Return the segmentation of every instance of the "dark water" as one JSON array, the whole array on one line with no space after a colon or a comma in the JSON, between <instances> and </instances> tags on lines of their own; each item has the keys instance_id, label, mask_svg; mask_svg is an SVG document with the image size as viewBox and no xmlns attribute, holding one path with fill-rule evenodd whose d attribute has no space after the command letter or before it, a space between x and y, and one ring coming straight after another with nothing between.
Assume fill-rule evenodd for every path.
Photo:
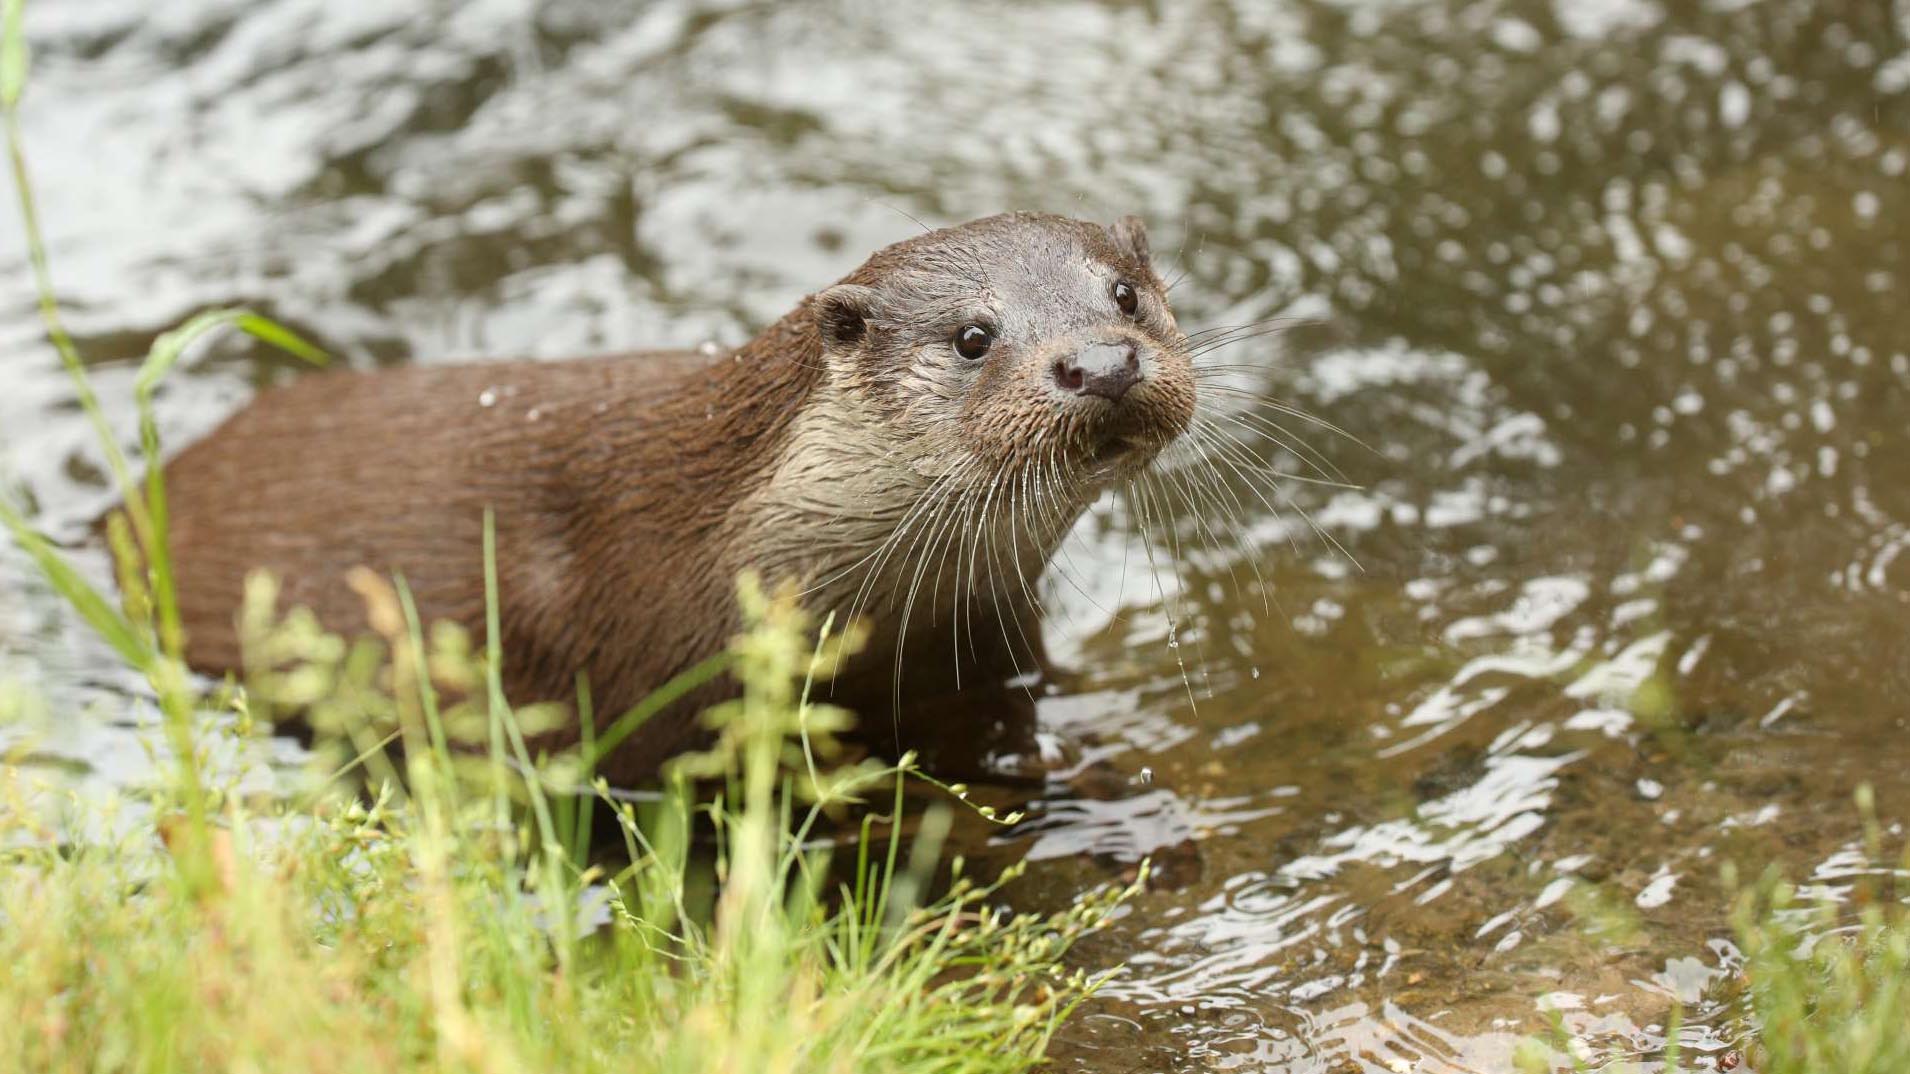
<instances>
[{"instance_id":1,"label":"dark water","mask_svg":"<svg viewBox=\"0 0 1910 1074\"><path fill-rule=\"evenodd\" d=\"M1325 324L1225 351L1249 382L1345 429L1292 425L1360 490L1287 482L1277 516L1251 499L1237 537L1187 518L1150 579L1118 503L1089 519L1052 582L1054 644L1088 679L1044 714L1152 783L1122 801L1058 800L1002 850L1040 859L1021 897L1056 902L1151 850L1170 860L1170 885L1146 895L1091 955L1131 967L1057 1045L1064 1070L1493 1071L1558 1009L1591 1062L1655 1057L1674 1001L1686 1003L1685 1043L1715 1053L1744 1029L1713 997L1735 968L1717 870L1777 862L1833 899L1863 866L1851 789L1874 781L1885 818L1910 816L1910 302L1910 1L1593 0L836 4L41 0L28 15L38 54L25 131L69 316L125 429L131 360L157 332L209 303L250 302L361 365L740 339L914 224L1030 207L1101 218L1138 211L1184 278L1173 295L1189 328L1301 313ZM68 532L103 501L97 456L34 319L17 224L0 213L0 420L9 466L55 531ZM68 713L118 680L9 552L0 556L0 677L30 680ZM160 404L173 442L207 428L285 366L235 345L205 353ZM138 732L103 718L65 716L39 741L37 759L96 789L142 778ZM1614 916L1632 927L1600 937L1582 924Z\"/></svg>"}]
</instances>

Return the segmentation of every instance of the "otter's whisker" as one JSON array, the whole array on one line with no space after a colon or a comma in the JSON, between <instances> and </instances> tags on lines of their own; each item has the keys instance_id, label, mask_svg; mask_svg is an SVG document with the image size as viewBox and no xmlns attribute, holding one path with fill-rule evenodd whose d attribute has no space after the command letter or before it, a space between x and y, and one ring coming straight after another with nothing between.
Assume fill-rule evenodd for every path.
<instances>
[{"instance_id":1,"label":"otter's whisker","mask_svg":"<svg viewBox=\"0 0 1910 1074\"><path fill-rule=\"evenodd\" d=\"M1335 538L1317 523L1305 509L1288 496L1286 503L1305 520L1311 529L1357 568L1364 572L1363 565ZM1247 452L1240 442L1225 435L1223 430L1216 430L1224 434L1218 444L1223 444L1223 457L1241 479L1252 487L1252 483L1234 457Z\"/></svg>"},{"instance_id":2,"label":"otter's whisker","mask_svg":"<svg viewBox=\"0 0 1910 1074\"><path fill-rule=\"evenodd\" d=\"M1276 478L1325 487L1352 489L1360 487L1326 473L1324 461L1316 461L1282 438L1228 415L1211 415L1197 421L1194 425L1212 436L1224 436L1229 442L1239 446L1243 455L1252 461L1254 469ZM1291 455L1303 466L1311 469L1313 473L1297 472L1281 468L1266 461L1261 453L1250 446L1250 442L1269 443Z\"/></svg>"},{"instance_id":3,"label":"otter's whisker","mask_svg":"<svg viewBox=\"0 0 1910 1074\"><path fill-rule=\"evenodd\" d=\"M1060 577L1089 603L1106 617L1113 618L1115 614L1108 609L1083 586L1076 576L1075 566L1066 546L1066 540L1073 527L1061 528L1061 523L1068 520L1064 516L1048 523L1051 529L1059 530L1050 559ZM1046 462L1046 475L1054 488L1066 487L1061 477L1056 460L1051 452Z\"/></svg>"},{"instance_id":4,"label":"otter's whisker","mask_svg":"<svg viewBox=\"0 0 1910 1074\"><path fill-rule=\"evenodd\" d=\"M1193 561L1186 554L1178 527L1169 526L1167 530L1167 540L1172 550L1175 563L1193 566ZM1208 678L1204 636L1196 631L1192 636L1196 649L1196 658L1208 696L1212 696L1211 682ZM1157 482L1154 487L1166 507L1168 498L1166 487ZM1205 519L1198 519L1199 524L1205 526Z\"/></svg>"},{"instance_id":5,"label":"otter's whisker","mask_svg":"<svg viewBox=\"0 0 1910 1074\"><path fill-rule=\"evenodd\" d=\"M1178 493L1182 502L1210 543L1217 546L1222 542L1195 500L1180 472L1172 468L1162 468L1158 472L1169 487ZM1236 594L1240 591L1239 577L1231 560L1224 563ZM1257 560L1238 539L1237 530L1235 535L1242 557L1257 571Z\"/></svg>"},{"instance_id":6,"label":"otter's whisker","mask_svg":"<svg viewBox=\"0 0 1910 1074\"><path fill-rule=\"evenodd\" d=\"M1193 473L1205 480L1194 487L1205 488L1207 497L1217 500L1223 494L1238 512L1228 511L1238 532L1242 531L1241 520L1251 514L1250 508L1234 493L1230 483L1222 479L1219 469L1229 461L1216 456L1222 446L1211 441L1219 431L1202 427L1197 430L1190 429L1190 439L1210 449L1214 454L1196 450L1194 443L1188 443L1188 449L1198 467L1186 467ZM1260 585L1263 607L1283 616L1287 614L1275 588L1258 570L1259 556L1251 553L1252 546L1242 538L1240 546L1244 555L1249 555ZM1283 517L1279 508L1272 504L1256 484L1242 479L1251 494L1276 521ZM1297 552L1300 548L1289 532L1287 541Z\"/></svg>"},{"instance_id":7,"label":"otter's whisker","mask_svg":"<svg viewBox=\"0 0 1910 1074\"><path fill-rule=\"evenodd\" d=\"M903 563L914 561L917 566L914 578L918 582L928 562L927 558L936 548L950 517L946 510L962 497L961 483L977 464L972 460L966 460L951 471L934 500L929 505L903 557ZM898 589L891 589L887 607L894 608L897 600L904 596ZM909 595L912 600L913 591L912 587ZM916 555L919 547L922 556Z\"/></svg>"},{"instance_id":8,"label":"otter's whisker","mask_svg":"<svg viewBox=\"0 0 1910 1074\"><path fill-rule=\"evenodd\" d=\"M887 537L872 550L848 564L835 573L801 591L804 596L823 590L839 581L857 568L880 558L889 548L892 542L899 540L917 517L931 502L938 485L951 475L944 475L933 481L915 501L902 513L902 518L891 528ZM836 514L837 523L848 516L846 508Z\"/></svg>"},{"instance_id":9,"label":"otter's whisker","mask_svg":"<svg viewBox=\"0 0 1910 1074\"><path fill-rule=\"evenodd\" d=\"M965 626L971 660L974 656L973 637L974 608L970 605L968 588L973 585L973 574L970 570L967 586L963 580L964 561L973 532L972 519L978 505L976 497L971 493L963 498L963 520L955 529L953 548L952 620L951 641L954 673L959 690L962 644ZM968 611L967 623L962 622L964 608ZM939 586L941 572L939 567L935 583Z\"/></svg>"},{"instance_id":10,"label":"otter's whisker","mask_svg":"<svg viewBox=\"0 0 1910 1074\"><path fill-rule=\"evenodd\" d=\"M1365 486L1280 469L1260 460L1243 441L1233 437L1228 431L1217 427L1210 421L1202 421L1189 428L1188 438L1205 443L1209 437L1228 436L1239 449L1242 468L1277 482L1287 481L1319 487L1349 491L1361 491ZM1196 453L1189 462L1207 464L1213 460L1203 454ZM1192 468L1187 463L1177 461L1165 468L1174 469ZM1251 430L1256 436L1260 435L1257 430Z\"/></svg>"},{"instance_id":11,"label":"otter's whisker","mask_svg":"<svg viewBox=\"0 0 1910 1074\"><path fill-rule=\"evenodd\" d=\"M1125 606L1126 589L1132 545L1131 532L1122 539L1122 554L1121 569L1118 578L1115 600L1117 607ZM1129 514L1133 514L1131 495L1132 482L1129 480L1123 484L1123 504L1128 508ZM1133 523L1138 525L1138 519L1132 519Z\"/></svg>"},{"instance_id":12,"label":"otter's whisker","mask_svg":"<svg viewBox=\"0 0 1910 1074\"><path fill-rule=\"evenodd\" d=\"M900 546L903 539L914 531L911 547L919 535L928 517L936 508L961 469L957 468L943 475L930 484L891 535L879 547L850 605L846 622L854 622L879 582L880 575L888 560Z\"/></svg>"},{"instance_id":13,"label":"otter's whisker","mask_svg":"<svg viewBox=\"0 0 1910 1074\"><path fill-rule=\"evenodd\" d=\"M1001 609L997 594L997 624L1017 678L1022 681L1024 691L1033 697L1033 684L1028 681L1028 672L1014 656L1014 643L1008 638L1008 630L1011 625L1024 653L1028 654L1035 671L1040 671L1039 660L1040 647L1029 635L1022 615L1014 614L1016 609L1011 604L1005 612ZM991 562L995 562L997 554L995 547L1000 535L992 530L989 537ZM1026 582L1018 580L1020 587L1026 592ZM1037 603L1029 607L1038 607Z\"/></svg>"},{"instance_id":14,"label":"otter's whisker","mask_svg":"<svg viewBox=\"0 0 1910 1074\"><path fill-rule=\"evenodd\" d=\"M1174 261L1182 266L1172 281L1165 284L1164 291L1170 294L1191 272L1191 267L1185 262L1186 233L1183 229L1182 243L1175 253ZM1204 242L1204 236L1196 239L1196 253L1198 254Z\"/></svg>"},{"instance_id":15,"label":"otter's whisker","mask_svg":"<svg viewBox=\"0 0 1910 1074\"><path fill-rule=\"evenodd\" d=\"M1037 552L1044 553L1046 561L1054 567L1057 577L1085 597L1086 592L1077 579L1073 561L1065 545L1065 534L1059 530L1063 511L1053 490L1060 487L1056 480L1053 457L1060 445L1049 445L1047 454L1030 460L1027 469L1027 485L1031 498L1031 521L1034 528L1031 538ZM1064 614L1072 620L1072 613L1064 610Z\"/></svg>"},{"instance_id":16,"label":"otter's whisker","mask_svg":"<svg viewBox=\"0 0 1910 1074\"><path fill-rule=\"evenodd\" d=\"M1191 361L1217 350L1239 343L1286 331L1305 324L1314 323L1303 319L1272 318L1266 321L1222 331L1213 335L1199 338L1189 337L1191 344L1185 350L1186 357Z\"/></svg>"},{"instance_id":17,"label":"otter's whisker","mask_svg":"<svg viewBox=\"0 0 1910 1074\"><path fill-rule=\"evenodd\" d=\"M1028 535L1026 479L1026 469L1017 469L1012 480L1012 494L1008 501L1009 506L1010 550L1014 558L1015 576L1021 587L1023 598L1033 605L1040 604L1028 584L1026 570L1021 560L1021 546Z\"/></svg>"},{"instance_id":18,"label":"otter's whisker","mask_svg":"<svg viewBox=\"0 0 1910 1074\"><path fill-rule=\"evenodd\" d=\"M1259 566L1259 557L1252 552L1243 531L1242 519L1246 512L1245 506L1225 483L1214 479L1212 464L1209 460L1209 465L1199 473L1208 480L1205 484L1194 481L1191 474L1181 478L1189 488L1201 492L1205 501L1223 518L1240 554L1249 564L1265 604L1268 586ZM1214 434L1206 429L1194 425L1187 434L1197 446L1205 444ZM1178 470L1170 468L1162 472L1171 475L1177 474ZM1239 591L1238 580L1235 576L1235 590ZM1198 511L1190 502L1190 509Z\"/></svg>"},{"instance_id":19,"label":"otter's whisker","mask_svg":"<svg viewBox=\"0 0 1910 1074\"><path fill-rule=\"evenodd\" d=\"M907 511L875 549L856 560L815 588L820 588L846 576L858 566L869 565L851 600L845 621L854 621L865 598L874 582L881 562L898 542L907 536L917 517L925 508L931 497L926 495ZM928 492L933 493L936 486L932 483Z\"/></svg>"},{"instance_id":20,"label":"otter's whisker","mask_svg":"<svg viewBox=\"0 0 1910 1074\"><path fill-rule=\"evenodd\" d=\"M1281 509L1268 498L1268 490L1264 490L1243 471L1234 457L1234 451L1245 450L1222 428L1209 424L1204 430L1209 434L1204 442L1212 449L1212 453L1202 457L1211 469L1226 466L1266 509L1275 520L1281 520L1283 516ZM1296 555L1303 554L1298 541L1290 530L1285 533L1289 544ZM1280 492L1277 482L1272 482L1272 490L1277 496ZM1287 505L1292 506L1290 497L1286 497Z\"/></svg>"},{"instance_id":21,"label":"otter's whisker","mask_svg":"<svg viewBox=\"0 0 1910 1074\"><path fill-rule=\"evenodd\" d=\"M980 501L977 518L973 527L969 527L968 586L979 595L979 588L975 583L977 568L976 560L985 541L989 541L992 550L992 521L990 516L1007 462L1003 460L991 473ZM974 614L971 608L967 640L971 660L979 660L974 646L973 627ZM993 593L995 580L992 566L989 572L989 582L994 601L994 607L998 617L1000 613L999 593ZM1018 662L1015 667L1017 678L1021 677ZM1011 651L1009 660L1014 661ZM1007 640L1004 633L1005 648Z\"/></svg>"},{"instance_id":22,"label":"otter's whisker","mask_svg":"<svg viewBox=\"0 0 1910 1074\"><path fill-rule=\"evenodd\" d=\"M1269 441L1286 450L1325 479L1342 482L1347 480L1346 475L1324 454L1293 432L1271 419L1250 412L1215 410L1205 416L1210 423L1225 422L1242 431Z\"/></svg>"},{"instance_id":23,"label":"otter's whisker","mask_svg":"<svg viewBox=\"0 0 1910 1074\"><path fill-rule=\"evenodd\" d=\"M1377 448L1336 424L1305 411L1280 399L1233 386L1216 384L1203 385L1202 390L1249 400L1258 407L1284 414L1317 426L1349 441L1375 455L1383 455ZM1236 413L1253 414L1254 410L1248 409ZM1197 369L1196 378L1201 375Z\"/></svg>"},{"instance_id":24,"label":"otter's whisker","mask_svg":"<svg viewBox=\"0 0 1910 1074\"><path fill-rule=\"evenodd\" d=\"M1029 651L1034 652L1017 617L1004 613L998 579L1000 570L998 555L996 524L990 513L1000 509L994 494L999 491L1006 465L995 473L983 506L982 516L978 524L977 547L985 542L987 547L988 583L997 627L1002 637L1003 651L1014 671L1016 681L1021 682L1032 698L1032 685L1026 681L1026 674L1015 654L1015 648L1009 637L1005 619L1014 618L1016 631ZM974 655L971 635L971 657Z\"/></svg>"},{"instance_id":25,"label":"otter's whisker","mask_svg":"<svg viewBox=\"0 0 1910 1074\"><path fill-rule=\"evenodd\" d=\"M1170 649L1174 654L1191 709L1197 716L1198 703L1180 648L1179 636L1181 619L1175 598L1168 595L1148 532L1148 526L1140 528L1144 551L1168 620ZM1151 491L1152 475L1144 473L1142 482L1137 486L1148 506L1146 514L1157 515Z\"/></svg>"},{"instance_id":26,"label":"otter's whisker","mask_svg":"<svg viewBox=\"0 0 1910 1074\"><path fill-rule=\"evenodd\" d=\"M916 559L917 566L914 578L917 584L927 563L926 557L917 558L915 552L925 538L939 530L942 508L954 492L957 469L947 474L948 481L938 483L932 496L925 494L914 532L901 562ZM895 643L895 663L892 680L891 718L898 744L900 739L900 694L908 621L914 598L914 585L910 585ZM893 610L899 597L900 577L888 588L887 607ZM874 583L884 564L880 562L871 568L870 582Z\"/></svg>"},{"instance_id":27,"label":"otter's whisker","mask_svg":"<svg viewBox=\"0 0 1910 1074\"><path fill-rule=\"evenodd\" d=\"M935 511L940 517L927 529L928 539L907 590L897 634L892 692L893 718L899 721L902 679L907 649L907 636L911 618L922 580L947 528L954 522L955 511L943 512L942 507L950 506L948 500L961 498L960 485L952 485ZM972 460L960 468L964 473L973 466ZM908 553L909 558L916 558L913 544Z\"/></svg>"},{"instance_id":28,"label":"otter's whisker","mask_svg":"<svg viewBox=\"0 0 1910 1074\"><path fill-rule=\"evenodd\" d=\"M1316 318L1283 315L1236 324L1213 326L1184 335L1185 343L1201 346L1219 339L1267 329L1279 330L1320 325L1326 323Z\"/></svg>"},{"instance_id":29,"label":"otter's whisker","mask_svg":"<svg viewBox=\"0 0 1910 1074\"><path fill-rule=\"evenodd\" d=\"M950 511L946 537L939 540L926 554L937 556L937 563L929 586L930 616L935 616L939 610L939 601L943 594L942 581L944 571L953 563L952 585L948 592L951 602L951 640L955 657L954 667L955 687L959 691L961 684L960 650L963 608L967 601L962 582L963 549L971 528L970 524L976 501L972 490L964 485ZM969 628L972 636L972 613Z\"/></svg>"}]
</instances>

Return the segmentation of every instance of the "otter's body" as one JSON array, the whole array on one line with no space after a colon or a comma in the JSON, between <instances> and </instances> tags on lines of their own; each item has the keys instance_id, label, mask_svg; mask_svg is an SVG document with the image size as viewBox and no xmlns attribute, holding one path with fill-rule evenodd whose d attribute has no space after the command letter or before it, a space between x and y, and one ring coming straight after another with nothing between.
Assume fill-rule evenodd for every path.
<instances>
[{"instance_id":1,"label":"otter's body","mask_svg":"<svg viewBox=\"0 0 1910 1074\"><path fill-rule=\"evenodd\" d=\"M483 634L483 515L495 512L505 686L515 702L568 699L579 672L588 677L600 713L619 713L677 673L721 649L738 628L732 587L743 570L798 582L813 610L856 614L870 622L872 645L841 681L836 696L880 727L954 688L994 687L1040 660L1033 582L1068 527L1108 480L1143 464L1191 418L1192 380L1137 224L1108 228L1050 217L995 217L890 247L732 353L659 352L565 362L513 362L319 374L270 391L167 466L173 547L191 662L213 672L240 666L234 616L247 572L262 568L280 578L282 605L309 607L333 631L362 631L363 607L343 579L355 566L403 574L426 620L451 619ZM695 738L691 706L646 725L605 767L611 779L641 779ZM1145 287L1153 323L1126 310Z\"/></svg>"}]
</instances>

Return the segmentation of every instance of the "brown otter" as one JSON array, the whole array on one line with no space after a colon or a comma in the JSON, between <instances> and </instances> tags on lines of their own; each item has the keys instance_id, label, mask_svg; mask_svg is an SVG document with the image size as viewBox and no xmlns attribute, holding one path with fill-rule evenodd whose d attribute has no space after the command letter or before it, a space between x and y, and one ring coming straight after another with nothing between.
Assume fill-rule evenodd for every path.
<instances>
[{"instance_id":1,"label":"brown otter","mask_svg":"<svg viewBox=\"0 0 1910 1074\"><path fill-rule=\"evenodd\" d=\"M240 663L234 616L246 573L260 567L280 577L286 604L308 606L334 631L361 630L364 612L342 579L357 565L404 574L425 616L483 631L482 515L495 509L506 689L515 702L568 698L579 671L588 676L601 713L619 713L679 671L720 649L738 628L732 585L742 570L798 581L811 608L865 617L873 642L838 681L835 696L875 725L905 729L956 687L1012 696L1003 683L1040 667L1033 582L1070 526L1108 482L1135 472L1190 425L1195 399L1193 371L1138 219L1107 227L1045 214L1005 214L925 234L887 247L732 353L654 352L566 362L508 362L314 375L268 392L167 465L173 545L191 663L217 673ZM695 738L689 706L654 720L604 766L611 780L640 780Z\"/></svg>"}]
</instances>

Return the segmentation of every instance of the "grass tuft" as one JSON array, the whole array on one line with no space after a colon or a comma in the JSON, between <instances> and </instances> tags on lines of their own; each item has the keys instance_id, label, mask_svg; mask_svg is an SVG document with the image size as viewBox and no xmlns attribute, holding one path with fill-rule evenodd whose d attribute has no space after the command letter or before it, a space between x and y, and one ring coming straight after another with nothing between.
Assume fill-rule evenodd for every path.
<instances>
[{"instance_id":1,"label":"grass tuft","mask_svg":"<svg viewBox=\"0 0 1910 1074\"><path fill-rule=\"evenodd\" d=\"M404 745L401 777L359 794L338 782L312 806L252 806L229 786L207 794L208 837L193 841L176 784L152 821L109 843L71 843L41 818L57 810L68 824L86 808L6 768L0 786L0 1010L0 1069L45 1072L255 1070L396 1071L1024 1071L1036 1065L1055 1026L1099 982L1062 965L1069 945L1105 921L1123 893L1104 889L1054 917L1014 917L997 907L998 884L976 884L956 862L945 895L917 899L935 865L948 809L929 812L908 849L896 829L868 829L852 875L833 882L828 850L804 839L823 814L885 787L899 812L903 768L862 764L810 779L795 766L807 728L829 719L803 703L797 683L816 653L793 599L743 587L752 627L730 652L743 696L710 714L716 745L681 768L662 800L642 810L626 802L601 802L626 843L630 863L612 872L576 861L538 767L471 757L432 734L428 681L402 669L427 651L414 619L375 680L390 684L364 707L388 706ZM279 653L298 643L329 660L339 640L292 627L271 640ZM511 762L525 757L513 712L496 712ZM699 796L692 771L719 789Z\"/></svg>"}]
</instances>

